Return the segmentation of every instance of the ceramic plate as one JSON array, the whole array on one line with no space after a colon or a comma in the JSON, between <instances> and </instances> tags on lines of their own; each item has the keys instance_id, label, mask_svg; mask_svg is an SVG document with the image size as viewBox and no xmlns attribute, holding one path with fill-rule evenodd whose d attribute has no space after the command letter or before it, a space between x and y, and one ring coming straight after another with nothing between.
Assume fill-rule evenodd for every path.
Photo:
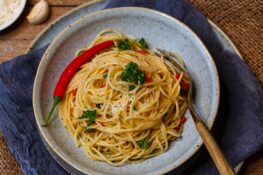
<instances>
[{"instance_id":1,"label":"ceramic plate","mask_svg":"<svg viewBox=\"0 0 263 175\"><path fill-rule=\"evenodd\" d=\"M55 85L61 73L66 66L72 59L77 50L84 47L93 40L96 35L103 29L108 28L113 28L118 30L125 34L135 37L143 37L153 46L178 53L183 57L188 70L192 76L196 89L195 104L199 113L210 129L215 119L219 100L219 85L217 71L210 55L198 37L186 26L177 20L169 16L159 12L143 8L128 7L103 10L81 18L69 26L55 38L45 53L39 66L36 77L34 87L33 98L34 110L40 133L47 144L58 157L80 172L88 174L161 174L169 171L179 166L191 157L198 149L202 143L202 141L196 130L188 111L186 114L188 121L185 125L183 134L181 139L172 142L168 151L160 155L138 164L126 164L120 167L113 167L103 162L93 161L86 156L82 148L76 148L70 135L56 116L50 126L46 128L39 127L49 110L53 100L52 96Z\"/></svg>"},{"instance_id":2,"label":"ceramic plate","mask_svg":"<svg viewBox=\"0 0 263 175\"><path fill-rule=\"evenodd\" d=\"M87 2L82 5L71 10L55 20L44 28L30 45L26 51L26 54L32 50L38 49L48 44L66 27L74 21L80 17L94 12L100 10L104 9L110 1L108 0L92 0ZM239 51L229 37L214 23L208 19L208 21L211 25L214 32L217 36L221 43L224 48L225 49L238 55L239 55L242 60L242 56ZM79 174L77 175L83 174L66 162L56 155L52 149L47 145L46 141L42 137L42 140L47 149L53 158L66 170L71 174ZM191 166L200 155L201 154L195 154L191 159L181 166L177 168L172 171L173 175L178 174ZM243 162L242 162L237 166L235 168L236 172L238 172L242 166ZM39 133L41 137L43 136L40 131Z\"/></svg>"}]
</instances>

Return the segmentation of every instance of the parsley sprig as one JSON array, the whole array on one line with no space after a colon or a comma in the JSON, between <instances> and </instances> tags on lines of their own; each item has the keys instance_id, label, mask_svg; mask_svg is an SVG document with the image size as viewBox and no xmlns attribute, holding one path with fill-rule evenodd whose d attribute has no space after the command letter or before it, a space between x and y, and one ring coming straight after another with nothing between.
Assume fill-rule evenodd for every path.
<instances>
[{"instance_id":1,"label":"parsley sprig","mask_svg":"<svg viewBox=\"0 0 263 175\"><path fill-rule=\"evenodd\" d=\"M140 48L143 49L148 49L148 45L144 38L140 38L142 39L137 39L137 41L139 45Z\"/></svg>"},{"instance_id":2,"label":"parsley sprig","mask_svg":"<svg viewBox=\"0 0 263 175\"><path fill-rule=\"evenodd\" d=\"M130 40L126 38L122 40L118 40L117 43L117 48L120 50L130 50L132 49L135 42L137 43L139 47L143 50L144 49L148 49L148 47L149 49L148 44L144 38L137 39L132 42L130 42Z\"/></svg>"},{"instance_id":3,"label":"parsley sprig","mask_svg":"<svg viewBox=\"0 0 263 175\"><path fill-rule=\"evenodd\" d=\"M131 43L130 42L127 38L123 40L120 40L117 42L117 46L119 50L131 50Z\"/></svg>"},{"instance_id":4,"label":"parsley sprig","mask_svg":"<svg viewBox=\"0 0 263 175\"><path fill-rule=\"evenodd\" d=\"M144 148L144 149L149 147L150 145L150 141L146 138L143 139L139 141L137 141L137 143L140 148Z\"/></svg>"},{"instance_id":5,"label":"parsley sprig","mask_svg":"<svg viewBox=\"0 0 263 175\"><path fill-rule=\"evenodd\" d=\"M97 115L96 110L87 110L85 111L84 111L82 115L79 117L77 118L80 119L88 119L86 118L90 119L86 122L87 126L84 130L86 131L84 132L87 132L91 130L92 129L88 127L93 124L95 122L96 118Z\"/></svg>"},{"instance_id":6,"label":"parsley sprig","mask_svg":"<svg viewBox=\"0 0 263 175\"><path fill-rule=\"evenodd\" d=\"M126 64L124 71L123 69L123 71L120 76L121 76L122 81L131 82L133 82L138 85L143 84L144 82L145 75L144 74L141 70L139 70L138 66L139 65L133 62Z\"/></svg>"}]
</instances>

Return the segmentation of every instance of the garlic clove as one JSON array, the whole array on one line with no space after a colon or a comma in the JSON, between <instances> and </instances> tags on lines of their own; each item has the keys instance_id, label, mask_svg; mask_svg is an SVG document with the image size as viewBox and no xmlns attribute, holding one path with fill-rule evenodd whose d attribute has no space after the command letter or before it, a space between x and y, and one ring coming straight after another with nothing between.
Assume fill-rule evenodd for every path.
<instances>
[{"instance_id":1,"label":"garlic clove","mask_svg":"<svg viewBox=\"0 0 263 175\"><path fill-rule=\"evenodd\" d=\"M33 24L38 24L42 23L48 18L49 14L50 11L48 2L45 0L41 0L36 4L35 5L27 17L28 21Z\"/></svg>"}]
</instances>

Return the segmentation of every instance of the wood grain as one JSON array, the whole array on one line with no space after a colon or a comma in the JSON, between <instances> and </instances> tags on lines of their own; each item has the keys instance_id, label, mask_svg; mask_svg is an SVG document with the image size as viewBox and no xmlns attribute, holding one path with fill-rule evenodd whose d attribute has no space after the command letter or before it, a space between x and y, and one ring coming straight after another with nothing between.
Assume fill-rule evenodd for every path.
<instances>
[{"instance_id":1,"label":"wood grain","mask_svg":"<svg viewBox=\"0 0 263 175\"><path fill-rule=\"evenodd\" d=\"M205 146L208 151L220 174L225 175L235 175L234 171L231 166L227 161L223 155L220 149L209 131L201 120L193 120L195 121L196 129L197 129L200 136L201 136Z\"/></svg>"},{"instance_id":2,"label":"wood grain","mask_svg":"<svg viewBox=\"0 0 263 175\"><path fill-rule=\"evenodd\" d=\"M16 22L15 26L7 31L5 31L1 34L0 35L0 63L4 61L9 60L13 57L24 53L30 44L43 28L45 27L51 22L55 19L73 8L74 7L51 7L51 14L47 22L43 24L39 25L33 25L29 23L26 19L26 15L30 12L31 8L32 7L28 7L25 11L22 17Z\"/></svg>"},{"instance_id":3,"label":"wood grain","mask_svg":"<svg viewBox=\"0 0 263 175\"><path fill-rule=\"evenodd\" d=\"M45 27L52 21L63 14L67 12L75 7L88 1L89 0L49 0L51 7L51 13L50 17L47 22L41 25L33 25L29 24L25 18L34 4L38 1L36 0L29 0L25 11L19 20L9 29L5 31L0 33L0 62L12 59L15 56L23 54L34 38L38 35L41 30ZM240 174L243 175L263 175L263 151L261 151L247 161L246 162ZM225 13L223 20L227 20L231 14ZM17 172L13 174L9 171L8 175L21 174ZM2 166L6 169L5 165L2 165L0 159L0 171ZM203 0L195 0L195 2L201 1ZM218 16L213 17L215 18L221 15L219 13ZM1 175L5 173L0 172ZM235 0L236 3L239 0ZM225 26L226 29L229 26ZM240 46L239 49L243 49Z\"/></svg>"},{"instance_id":4,"label":"wood grain","mask_svg":"<svg viewBox=\"0 0 263 175\"><path fill-rule=\"evenodd\" d=\"M212 135L210 131L209 131L204 123L200 118L193 105L193 101L190 99L189 98L189 94L190 96L191 92L189 92L187 101L188 107L194 122L197 130L202 139L207 151L208 151L210 156L212 159L214 163L217 168L218 172L222 175L234 175L236 174L231 165L226 159L222 153L222 152L219 147Z\"/></svg>"}]
</instances>

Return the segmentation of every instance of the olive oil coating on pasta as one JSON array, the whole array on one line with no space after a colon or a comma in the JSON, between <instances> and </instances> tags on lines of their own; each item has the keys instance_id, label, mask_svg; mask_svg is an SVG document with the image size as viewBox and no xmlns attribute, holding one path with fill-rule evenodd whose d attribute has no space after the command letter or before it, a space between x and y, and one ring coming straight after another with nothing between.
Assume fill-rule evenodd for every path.
<instances>
[{"instance_id":1,"label":"olive oil coating on pasta","mask_svg":"<svg viewBox=\"0 0 263 175\"><path fill-rule=\"evenodd\" d=\"M176 72L172 65L161 56L157 56L149 49L147 44L144 39L136 40L111 29L106 29L97 35L89 47L111 39L115 42L115 46L105 50L97 55L89 62L83 65L79 71L75 74L67 88L65 95L58 108L60 118L63 123L74 139L76 146L82 146L89 157L94 160L104 161L114 166L119 166L125 163L136 163L165 152L169 147L169 143L181 136L183 126L181 122L187 106L186 99L181 96L181 88L180 81L182 81L183 74ZM85 49L81 49L77 54L81 53Z\"/></svg>"}]
</instances>

